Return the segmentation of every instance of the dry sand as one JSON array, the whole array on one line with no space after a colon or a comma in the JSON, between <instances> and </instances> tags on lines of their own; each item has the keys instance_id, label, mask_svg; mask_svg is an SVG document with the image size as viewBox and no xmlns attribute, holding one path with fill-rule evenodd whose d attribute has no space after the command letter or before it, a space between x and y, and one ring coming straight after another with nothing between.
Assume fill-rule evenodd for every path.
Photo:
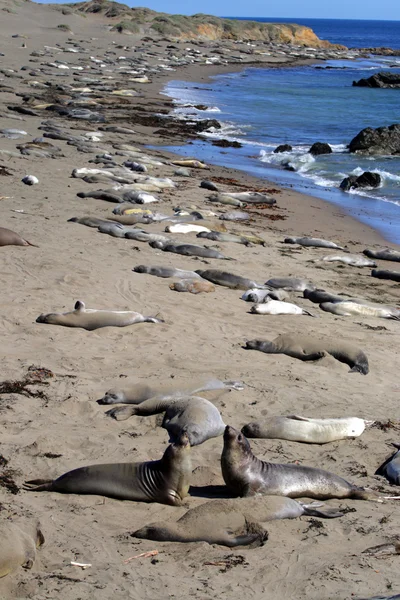
<instances>
[{"instance_id":1,"label":"dry sand","mask_svg":"<svg viewBox=\"0 0 400 600\"><path fill-rule=\"evenodd\" d=\"M293 294L291 299L320 317L270 316L250 315L240 293L219 286L213 294L179 294L168 289L170 281L131 272L136 264L172 265L184 269L221 268L262 282L277 276L301 276L326 289L398 306L400 285L371 278L369 269L309 262L330 252L323 249L303 249L281 244L285 235L313 235L333 240L354 252L386 244L379 234L324 202L286 190L276 192L277 208L254 211L250 225L228 224L228 230L254 232L266 239L265 247L221 244L221 251L236 261L201 260L157 251L143 243L110 237L66 220L76 215L111 216L112 203L76 197L77 192L108 186L85 183L70 176L74 167L87 166L94 154L84 154L62 141L54 141L66 157L55 159L1 157L0 163L13 174L1 177L1 223L40 247L1 247L0 329L3 342L2 380L22 380L30 364L53 371L47 385L29 386L30 391L44 391L43 397L18 393L1 393L1 454L8 460L1 483L7 471L19 488L25 479L55 477L71 469L93 463L139 461L160 458L168 442L156 416L117 422L104 416L105 409L94 402L111 386L133 381L163 383L172 378L186 382L205 372L224 379L243 380L246 390L211 395L226 422L238 428L252 420L293 413L313 417L357 416L385 422L398 420L399 323L375 318L335 317ZM0 598L83 600L193 598L200 600L220 598L339 600L400 592L399 559L395 556L382 561L362 554L365 549L399 536L399 504L330 500L327 505L351 509L343 518L321 522L308 518L270 523L268 540L263 547L230 549L205 543L180 544L139 541L129 533L152 521L175 520L201 500L189 497L182 508L118 501L101 497L8 491L4 486L0 488L1 518L28 516L40 519L46 540L31 571L21 570L0 581ZM373 472L391 452L390 442L399 442L399 427L370 428L358 439L313 446L276 440L252 440L253 451L260 459L322 467L357 484L392 493L398 491ZM2 16L2 68L30 66L30 51L67 42L68 34L54 30L59 22L70 22L76 38L95 55L105 51L117 35L105 34L99 21L61 15L45 7L28 4ZM255 338L272 339L280 333L312 333L322 338L348 340L364 349L370 361L370 375L348 374L348 367L330 358L306 364L283 355L276 356L242 350L244 341ZM107 328L91 332L35 323L39 313L71 310L77 298L94 308L136 310L145 314L162 313L165 324L140 324L125 328ZM228 169L212 167L206 172L192 170L192 178L176 178L173 165L153 168L151 175L172 177L178 184L176 190L164 192L158 210L169 213L176 205L214 208L206 203L207 192L199 187L200 179L235 178L243 189L277 187ZM217 438L193 449L194 483L222 483L219 464L223 438ZM43 119L56 117L44 111L40 117L24 116L24 121L2 118L2 126L27 130L27 140L42 134L37 129ZM139 133L135 136L104 135L105 142L153 143L157 139L152 130L126 121ZM167 100L156 96L167 76L148 86L134 86L146 95L148 105ZM17 71L24 77L0 80L18 92L29 93L29 71ZM0 94L0 110L22 101L9 92ZM77 54L54 53L38 61L76 60ZM151 550L160 552L155 558L138 558L125 565L126 558ZM37 175L40 183L29 188L20 182L25 174ZM22 140L1 139L1 150L13 150ZM172 77L206 77L193 68ZM22 38L10 38L13 33L27 34L27 49L21 48ZM175 235L174 239L197 243L195 235ZM92 564L87 570L69 565L73 561ZM65 126L85 126L85 122L58 121ZM149 231L163 232L163 225L146 226ZM380 263L380 268L393 268L390 263ZM162 150L152 153L169 159Z\"/></svg>"}]
</instances>

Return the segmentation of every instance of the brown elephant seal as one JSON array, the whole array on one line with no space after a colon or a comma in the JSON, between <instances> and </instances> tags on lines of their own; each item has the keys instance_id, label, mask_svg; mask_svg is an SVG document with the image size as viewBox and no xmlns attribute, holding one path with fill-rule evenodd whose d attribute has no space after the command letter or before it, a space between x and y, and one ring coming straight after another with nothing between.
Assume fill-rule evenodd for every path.
<instances>
[{"instance_id":1,"label":"brown elephant seal","mask_svg":"<svg viewBox=\"0 0 400 600\"><path fill-rule=\"evenodd\" d=\"M183 433L187 434L191 446L198 445L214 437L218 437L224 432L225 426L218 409L207 399L195 396L181 396L165 398L154 397L144 401L140 404L114 408L105 413L117 420L124 420L134 415L141 416L149 416L166 412L161 426L170 433L170 442L178 439Z\"/></svg>"},{"instance_id":2,"label":"brown elephant seal","mask_svg":"<svg viewBox=\"0 0 400 600\"><path fill-rule=\"evenodd\" d=\"M393 445L397 450L394 454L389 457L377 470L375 474L384 476L392 483L396 485L400 485L400 444L393 443Z\"/></svg>"},{"instance_id":3,"label":"brown elephant seal","mask_svg":"<svg viewBox=\"0 0 400 600\"><path fill-rule=\"evenodd\" d=\"M88 216L84 217L74 217L70 219L68 219L68 222L72 222L84 225L93 228L97 228L102 225L107 224L111 225L115 224L113 222L106 219L96 218L98 217L91 217Z\"/></svg>"},{"instance_id":4,"label":"brown elephant seal","mask_svg":"<svg viewBox=\"0 0 400 600\"><path fill-rule=\"evenodd\" d=\"M314 289L314 286L309 282L303 279L291 277L285 278L271 278L264 284L272 288L279 288L283 289L287 291L297 291L301 292L307 289Z\"/></svg>"},{"instance_id":5,"label":"brown elephant seal","mask_svg":"<svg viewBox=\"0 0 400 600\"><path fill-rule=\"evenodd\" d=\"M0 246L14 245L21 246L30 246L37 247L37 246L24 239L16 233L4 227L0 227Z\"/></svg>"},{"instance_id":6,"label":"brown elephant seal","mask_svg":"<svg viewBox=\"0 0 400 600\"><path fill-rule=\"evenodd\" d=\"M85 494L92 494L105 496L118 499L142 502L156 502L169 505L180 506L183 500L188 494L191 471L190 444L187 435L183 434L177 442L168 446L160 460L134 463L101 464L78 468L65 474L54 480L33 480L25 482L24 489L37 492L50 491L62 493Z\"/></svg>"},{"instance_id":7,"label":"brown elephant seal","mask_svg":"<svg viewBox=\"0 0 400 600\"><path fill-rule=\"evenodd\" d=\"M210 544L217 544L232 547L260 543L265 540L268 535L262 525L272 520L297 518L303 515L331 518L339 517L343 514L333 509L319 510L312 505L302 504L288 497L272 496L260 496L248 498L218 499L204 503L187 511L177 522L171 523L160 522L150 524L132 533L132 537L156 541L191 542L204 541Z\"/></svg>"},{"instance_id":8,"label":"brown elephant seal","mask_svg":"<svg viewBox=\"0 0 400 600\"><path fill-rule=\"evenodd\" d=\"M284 239L284 243L289 244L298 244L305 247L312 247L333 248L343 250L345 249L341 246L340 246L333 242L326 240L318 238L306 237L287 237Z\"/></svg>"},{"instance_id":9,"label":"brown elephant seal","mask_svg":"<svg viewBox=\"0 0 400 600\"><path fill-rule=\"evenodd\" d=\"M148 243L153 248L162 250L164 252L169 252L179 254L186 256L197 256L205 258L209 258L229 260L233 260L232 258L226 257L218 251L211 248L209 248L192 244L180 244L169 242L157 241L153 241Z\"/></svg>"},{"instance_id":10,"label":"brown elephant seal","mask_svg":"<svg viewBox=\"0 0 400 600\"><path fill-rule=\"evenodd\" d=\"M389 261L400 262L400 252L395 250L389 249L384 249L375 251L368 249L363 250L363 254L370 258Z\"/></svg>"},{"instance_id":11,"label":"brown elephant seal","mask_svg":"<svg viewBox=\"0 0 400 600\"><path fill-rule=\"evenodd\" d=\"M36 320L36 322L50 324L59 325L67 327L76 327L83 328L90 331L100 328L111 326L118 327L123 327L142 322L160 323L165 322L161 319L156 317L144 316L139 313L132 311L116 311L108 310L86 309L84 302L77 301L73 311L65 313L57 313L41 314Z\"/></svg>"},{"instance_id":12,"label":"brown elephant seal","mask_svg":"<svg viewBox=\"0 0 400 600\"><path fill-rule=\"evenodd\" d=\"M373 269L371 273L371 276L376 278L388 280L392 280L398 282L400 282L400 272L398 271L383 270Z\"/></svg>"},{"instance_id":13,"label":"brown elephant seal","mask_svg":"<svg viewBox=\"0 0 400 600\"><path fill-rule=\"evenodd\" d=\"M335 498L349 498L363 500L374 500L378 501L384 498L371 491L364 490L348 482L344 479L325 470L292 464L278 464L266 462L259 459L252 453L250 445L245 436L231 426L227 426L224 433L224 445L221 460L222 474L226 485L233 494L240 496L252 496L256 494L279 495L291 497L308 497L320 500Z\"/></svg>"},{"instance_id":14,"label":"brown elephant seal","mask_svg":"<svg viewBox=\"0 0 400 600\"><path fill-rule=\"evenodd\" d=\"M295 415L285 416L273 417L264 422L253 422L245 425L241 431L248 438L281 439L292 441L308 443L324 444L332 441L361 436L367 423L364 419L353 417L345 418L323 419L315 419L303 417Z\"/></svg>"},{"instance_id":15,"label":"brown elephant seal","mask_svg":"<svg viewBox=\"0 0 400 600\"><path fill-rule=\"evenodd\" d=\"M181 279L200 279L200 275L193 271L188 270L184 270L172 267L164 266L153 266L139 265L134 267L133 271L139 273L148 274L159 277L164 278L168 278L177 277Z\"/></svg>"},{"instance_id":16,"label":"brown elephant seal","mask_svg":"<svg viewBox=\"0 0 400 600\"><path fill-rule=\"evenodd\" d=\"M251 280L228 272L215 269L208 269L206 270L196 270L196 273L201 277L215 284L234 289L247 290L251 288L261 288L266 287Z\"/></svg>"},{"instance_id":17,"label":"brown elephant seal","mask_svg":"<svg viewBox=\"0 0 400 600\"><path fill-rule=\"evenodd\" d=\"M1 541L0 550L0 579L13 572L20 566L31 569L36 558L36 550L45 542L43 534L38 523L32 523L26 524L20 526L10 521L4 521L0 526L0 537Z\"/></svg>"},{"instance_id":18,"label":"brown elephant seal","mask_svg":"<svg viewBox=\"0 0 400 600\"><path fill-rule=\"evenodd\" d=\"M223 381L214 377L205 376L198 379L192 378L189 383L176 381L154 386L148 384L136 383L128 387L120 388L115 388L108 390L102 398L96 401L102 405L106 405L122 403L125 404L139 404L144 401L157 396L160 399L169 399L187 395L194 395L200 392L222 390L243 390L244 383L237 381Z\"/></svg>"},{"instance_id":19,"label":"brown elephant seal","mask_svg":"<svg viewBox=\"0 0 400 600\"><path fill-rule=\"evenodd\" d=\"M340 340L335 341L319 340L307 336L291 335L280 335L271 342L259 340L246 341L246 349L254 349L262 352L274 354L284 354L305 361L315 361L329 354L339 361L349 365L351 368L351 372L357 372L367 375L369 371L368 359L364 352L357 347Z\"/></svg>"},{"instance_id":20,"label":"brown elephant seal","mask_svg":"<svg viewBox=\"0 0 400 600\"><path fill-rule=\"evenodd\" d=\"M346 299L342 296L332 294L322 289L316 289L307 287L303 291L303 297L309 300L314 303L320 304L326 302L341 302Z\"/></svg>"},{"instance_id":21,"label":"brown elephant seal","mask_svg":"<svg viewBox=\"0 0 400 600\"><path fill-rule=\"evenodd\" d=\"M280 288L274 289L276 290L251 288L244 293L241 297L241 299L247 302L258 303L268 302L269 299L278 300L282 301L289 299L289 294L284 290Z\"/></svg>"},{"instance_id":22,"label":"brown elephant seal","mask_svg":"<svg viewBox=\"0 0 400 600\"><path fill-rule=\"evenodd\" d=\"M199 279L191 280L193 279L183 279L179 281L169 284L170 289L175 291L182 292L189 292L193 294L214 292L215 291L215 287L211 282Z\"/></svg>"}]
</instances>

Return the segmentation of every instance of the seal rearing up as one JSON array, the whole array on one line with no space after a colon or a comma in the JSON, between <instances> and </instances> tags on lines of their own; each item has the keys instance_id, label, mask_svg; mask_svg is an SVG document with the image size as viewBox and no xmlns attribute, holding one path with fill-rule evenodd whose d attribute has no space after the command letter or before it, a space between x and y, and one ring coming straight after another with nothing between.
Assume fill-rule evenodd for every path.
<instances>
[{"instance_id":1,"label":"seal rearing up","mask_svg":"<svg viewBox=\"0 0 400 600\"><path fill-rule=\"evenodd\" d=\"M279 336L272 341L252 340L246 342L245 349L253 349L272 354L284 354L305 361L315 361L329 354L339 361L351 366L350 372L357 372L367 375L369 371L369 366L367 357L364 352L355 346L341 341L334 342L330 341L323 341L311 338L307 336L301 336L284 334Z\"/></svg>"},{"instance_id":2,"label":"seal rearing up","mask_svg":"<svg viewBox=\"0 0 400 600\"><path fill-rule=\"evenodd\" d=\"M224 446L221 458L222 475L227 486L232 493L242 497L260 494L288 496L292 498L307 497L319 500L334 498L350 498L354 499L382 501L385 497L358 487L338 476L325 470L292 464L278 464L266 462L259 459L252 453L250 445L246 437L231 426L227 426L224 433Z\"/></svg>"},{"instance_id":3,"label":"seal rearing up","mask_svg":"<svg viewBox=\"0 0 400 600\"><path fill-rule=\"evenodd\" d=\"M188 494L191 471L190 444L187 434L183 434L177 442L168 446L161 459L154 461L131 463L103 464L87 466L68 472L54 480L33 480L25 482L24 489L37 492L48 491L63 493L90 494L101 495L118 499L145 502L154 502L176 506L181 506L183 500Z\"/></svg>"}]
</instances>

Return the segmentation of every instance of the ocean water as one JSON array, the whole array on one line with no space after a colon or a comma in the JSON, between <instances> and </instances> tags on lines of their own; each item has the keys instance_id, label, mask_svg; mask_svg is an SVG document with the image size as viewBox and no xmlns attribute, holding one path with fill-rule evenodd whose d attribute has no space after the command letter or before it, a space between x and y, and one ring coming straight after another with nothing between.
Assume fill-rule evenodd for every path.
<instances>
[{"instance_id":1,"label":"ocean water","mask_svg":"<svg viewBox=\"0 0 400 600\"><path fill-rule=\"evenodd\" d=\"M383 70L400 74L400 57L371 57L367 59L332 61L317 65L292 68L249 68L238 73L218 75L205 84L171 81L163 92L176 101L176 113L184 118L215 118L222 124L222 128L203 134L202 139L186 147L170 148L181 153L194 155L206 161L242 169L254 174L338 204L353 216L379 230L389 241L400 243L400 157L362 157L348 153L347 145L356 134L365 127L377 127L400 123L400 90L373 89L353 87L351 82ZM312 27L319 37L350 46L400 46L400 22L373 21L293 20L287 22L297 21ZM343 178L351 174L359 174L366 170L380 173L383 183L378 189L347 192L340 191L339 185ZM333 150L332 154L313 157L307 150L316 141L329 143ZM242 149L223 149L212 146L209 138L222 138L243 143ZM290 153L276 154L272 151L282 143L289 143L294 148ZM209 109L203 112L191 107L197 104L205 104Z\"/></svg>"}]
</instances>

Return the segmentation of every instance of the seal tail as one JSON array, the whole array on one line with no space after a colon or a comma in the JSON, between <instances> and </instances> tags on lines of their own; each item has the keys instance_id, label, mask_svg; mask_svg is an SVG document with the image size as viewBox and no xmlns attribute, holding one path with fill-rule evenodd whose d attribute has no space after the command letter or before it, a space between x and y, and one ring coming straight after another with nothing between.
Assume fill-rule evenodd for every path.
<instances>
[{"instance_id":1,"label":"seal tail","mask_svg":"<svg viewBox=\"0 0 400 600\"><path fill-rule=\"evenodd\" d=\"M51 491L53 486L53 480L45 479L37 479L35 480L31 480L24 482L23 486L22 486L24 490L31 491Z\"/></svg>"},{"instance_id":2,"label":"seal tail","mask_svg":"<svg viewBox=\"0 0 400 600\"><path fill-rule=\"evenodd\" d=\"M303 310L303 314L309 316L316 318L317 318L317 315L314 314L308 311L309 310L301 309Z\"/></svg>"},{"instance_id":3,"label":"seal tail","mask_svg":"<svg viewBox=\"0 0 400 600\"><path fill-rule=\"evenodd\" d=\"M144 318L144 322L159 323L164 323L165 321L165 320L161 318L160 313L156 313L158 314L154 317L150 316Z\"/></svg>"},{"instance_id":4,"label":"seal tail","mask_svg":"<svg viewBox=\"0 0 400 600\"><path fill-rule=\"evenodd\" d=\"M385 500L393 499L394 500L400 500L400 495L398 496L381 495L371 490L367 490L355 488L351 493L349 497L355 499L373 501L382 503Z\"/></svg>"},{"instance_id":5,"label":"seal tail","mask_svg":"<svg viewBox=\"0 0 400 600\"><path fill-rule=\"evenodd\" d=\"M23 245L35 247L40 247L37 245L33 244L30 242L26 240L24 240L25 244Z\"/></svg>"},{"instance_id":6,"label":"seal tail","mask_svg":"<svg viewBox=\"0 0 400 600\"><path fill-rule=\"evenodd\" d=\"M333 508L327 508L319 509L315 507L319 504L318 503L314 503L310 504L301 504L304 511L304 515L325 518L336 518L340 517L344 515L344 513L337 510Z\"/></svg>"}]
</instances>

